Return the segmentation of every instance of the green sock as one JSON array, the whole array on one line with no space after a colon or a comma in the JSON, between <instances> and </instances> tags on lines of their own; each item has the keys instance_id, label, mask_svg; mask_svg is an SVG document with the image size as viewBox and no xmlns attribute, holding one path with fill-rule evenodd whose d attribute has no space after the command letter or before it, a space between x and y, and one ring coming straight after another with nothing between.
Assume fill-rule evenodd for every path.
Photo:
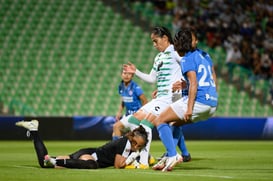
<instances>
[{"instance_id":1,"label":"green sock","mask_svg":"<svg viewBox=\"0 0 273 181\"><path fill-rule=\"evenodd\" d=\"M140 125L140 121L136 118L133 116L131 116L128 120L129 123L139 126Z\"/></svg>"},{"instance_id":2,"label":"green sock","mask_svg":"<svg viewBox=\"0 0 273 181\"><path fill-rule=\"evenodd\" d=\"M144 118L141 122L141 124L146 126L152 129L154 128L154 125L152 123L145 119Z\"/></svg>"}]
</instances>

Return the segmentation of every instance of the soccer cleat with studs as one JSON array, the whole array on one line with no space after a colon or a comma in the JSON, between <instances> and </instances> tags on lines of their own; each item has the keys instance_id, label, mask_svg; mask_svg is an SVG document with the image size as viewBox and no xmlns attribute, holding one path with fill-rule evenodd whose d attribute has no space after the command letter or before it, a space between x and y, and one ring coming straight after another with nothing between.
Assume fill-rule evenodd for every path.
<instances>
[{"instance_id":1,"label":"soccer cleat with studs","mask_svg":"<svg viewBox=\"0 0 273 181\"><path fill-rule=\"evenodd\" d=\"M164 156L151 168L154 170L161 170L165 167L165 163L166 163L168 157Z\"/></svg>"},{"instance_id":2,"label":"soccer cleat with studs","mask_svg":"<svg viewBox=\"0 0 273 181\"><path fill-rule=\"evenodd\" d=\"M183 162L190 162L192 158L191 157L190 153L187 155L182 155L183 159ZM156 159L159 161L164 157L168 155L165 153L160 157Z\"/></svg>"},{"instance_id":3,"label":"soccer cleat with studs","mask_svg":"<svg viewBox=\"0 0 273 181\"><path fill-rule=\"evenodd\" d=\"M39 122L36 120L32 120L30 121L22 121L16 122L16 124L14 125L21 127L23 127L30 131L38 131Z\"/></svg>"},{"instance_id":4,"label":"soccer cleat with studs","mask_svg":"<svg viewBox=\"0 0 273 181\"><path fill-rule=\"evenodd\" d=\"M191 160L191 155L189 154L187 155L182 155L183 159L183 162L190 162Z\"/></svg>"},{"instance_id":5,"label":"soccer cleat with studs","mask_svg":"<svg viewBox=\"0 0 273 181\"><path fill-rule=\"evenodd\" d=\"M176 156L168 157L167 158L165 167L161 170L163 171L161 172L172 171L173 167L179 163L183 162L183 159L181 155L177 154Z\"/></svg>"}]
</instances>

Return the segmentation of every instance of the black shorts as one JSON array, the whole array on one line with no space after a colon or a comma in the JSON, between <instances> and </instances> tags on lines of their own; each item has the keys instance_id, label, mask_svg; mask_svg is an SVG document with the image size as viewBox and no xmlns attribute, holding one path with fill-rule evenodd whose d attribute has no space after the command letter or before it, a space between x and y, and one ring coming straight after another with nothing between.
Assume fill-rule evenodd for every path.
<instances>
[{"instance_id":1,"label":"black shorts","mask_svg":"<svg viewBox=\"0 0 273 181\"><path fill-rule=\"evenodd\" d=\"M115 161L115 157L117 154L122 155L126 148L127 142L128 142L128 138L127 137L123 137L119 139L114 141L109 142L104 145L97 148L85 148L81 149L70 155L69 155L71 159L79 159L82 155L86 154L91 155L94 153L96 153L97 157L98 160L96 160L100 168L111 167L109 166L114 166Z\"/></svg>"},{"instance_id":2,"label":"black shorts","mask_svg":"<svg viewBox=\"0 0 273 181\"><path fill-rule=\"evenodd\" d=\"M100 151L98 149L94 148L85 148L81 149L69 155L70 159L79 159L82 155L86 154L91 155L94 153L96 153L98 158L99 159L95 161L98 163L99 168L103 168L111 166L115 165L114 164L114 160L107 158L109 157L102 156L100 155Z\"/></svg>"},{"instance_id":3,"label":"black shorts","mask_svg":"<svg viewBox=\"0 0 273 181\"><path fill-rule=\"evenodd\" d=\"M82 149L81 149L69 155L71 159L79 159L80 157L81 156L85 154L92 155L96 150L96 148L84 148Z\"/></svg>"}]
</instances>

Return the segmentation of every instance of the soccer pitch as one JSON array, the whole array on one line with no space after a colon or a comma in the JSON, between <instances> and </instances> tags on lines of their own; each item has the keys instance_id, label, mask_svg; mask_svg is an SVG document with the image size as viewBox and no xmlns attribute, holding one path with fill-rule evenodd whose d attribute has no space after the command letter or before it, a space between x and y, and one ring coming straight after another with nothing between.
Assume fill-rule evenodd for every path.
<instances>
[{"instance_id":1,"label":"soccer pitch","mask_svg":"<svg viewBox=\"0 0 273 181\"><path fill-rule=\"evenodd\" d=\"M39 167L32 143L29 139L29 141L0 141L0 180L5 181L15 180L18 181L23 180L32 181L47 181L52 180L65 181L76 180L113 181L134 180L138 181L151 180L161 181L184 180L190 181L195 180L209 181L216 180L273 180L273 141L186 141L187 146L192 156L192 161L185 163L176 166L172 172L167 172L155 171L151 169L144 170L126 169L117 169L111 168L91 170L69 169L43 169ZM107 141L45 141L50 155L67 155L81 148L88 147L95 147L103 144ZM164 151L164 147L160 141L153 141L151 147L151 154L155 157L161 156Z\"/></svg>"}]
</instances>

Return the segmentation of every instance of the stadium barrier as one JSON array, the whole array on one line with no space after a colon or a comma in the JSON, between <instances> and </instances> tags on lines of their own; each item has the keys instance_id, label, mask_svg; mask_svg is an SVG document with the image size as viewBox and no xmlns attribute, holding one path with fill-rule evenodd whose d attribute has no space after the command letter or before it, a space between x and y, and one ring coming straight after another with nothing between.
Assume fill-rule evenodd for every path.
<instances>
[{"instance_id":1,"label":"stadium barrier","mask_svg":"<svg viewBox=\"0 0 273 181\"><path fill-rule=\"evenodd\" d=\"M47 140L111 140L112 127L115 120L113 116L85 116L63 117L24 117L2 116L0 119L0 140L23 140L27 139L25 135L26 130L15 126L16 121L36 119L40 121L39 130L43 138ZM273 140L273 117L256 118L220 117L213 117L206 121L183 126L184 137L188 140L260 140ZM156 129L153 129L153 139L159 139Z\"/></svg>"}]
</instances>

